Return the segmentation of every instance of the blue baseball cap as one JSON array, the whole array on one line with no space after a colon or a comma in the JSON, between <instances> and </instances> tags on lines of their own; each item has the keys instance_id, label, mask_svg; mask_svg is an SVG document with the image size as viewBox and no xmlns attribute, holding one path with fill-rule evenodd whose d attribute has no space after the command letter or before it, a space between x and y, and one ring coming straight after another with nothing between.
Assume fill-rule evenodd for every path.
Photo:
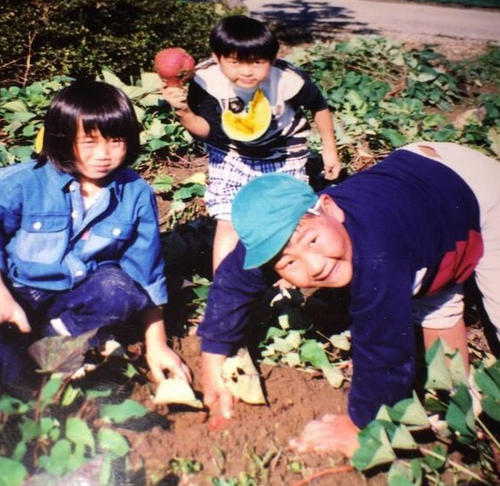
<instances>
[{"instance_id":1,"label":"blue baseball cap","mask_svg":"<svg viewBox=\"0 0 500 486\"><path fill-rule=\"evenodd\" d=\"M246 250L244 265L245 269L257 268L275 257L285 245L294 231L303 215L317 203L318 197L308 184L290 175L279 173L273 173L264 175L252 180L240 189L233 200L231 219L235 229Z\"/></svg>"}]
</instances>

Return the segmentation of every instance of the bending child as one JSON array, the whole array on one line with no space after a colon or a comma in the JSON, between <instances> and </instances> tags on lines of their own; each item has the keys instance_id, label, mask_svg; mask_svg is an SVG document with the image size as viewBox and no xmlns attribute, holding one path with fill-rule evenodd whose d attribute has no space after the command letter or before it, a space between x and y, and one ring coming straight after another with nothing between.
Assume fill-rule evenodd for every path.
<instances>
[{"instance_id":1,"label":"bending child","mask_svg":"<svg viewBox=\"0 0 500 486\"><path fill-rule=\"evenodd\" d=\"M427 348L439 337L461 353L468 368L468 363L462 283L474 272L486 311L500 338L500 191L500 163L476 151L450 143L420 142L396 150L378 165L316 195L307 184L283 174L265 175L248 183L236 196L232 210L232 220L241 241L220 266L210 290L205 317L197 332L202 337L202 354L204 401L212 408L217 401L226 417L232 414L232 398L221 378L221 367L226 357L240 346L244 338L252 302L279 276L301 288L342 287L349 285L352 345L353 376L347 415L327 415L320 420L310 422L293 445L300 451L337 451L351 456L358 446L357 432L374 418L382 404L392 405L409 395L414 385L416 362L416 325L423 328L424 343Z\"/></svg>"},{"instance_id":2,"label":"bending child","mask_svg":"<svg viewBox=\"0 0 500 486\"><path fill-rule=\"evenodd\" d=\"M106 83L79 80L57 94L46 113L42 151L36 160L0 169L0 381L13 383L19 375L26 357L24 347L39 336L62 335L75 336L99 327L97 336L112 333L123 323L135 317L142 319L145 327L146 358L154 379L160 381L166 368L179 377L190 379L187 367L167 345L161 306L167 301L164 265L160 244L155 197L149 185L127 166L134 162L140 149L139 138L140 128L130 101L123 92ZM11 323L28 337L15 332L7 323Z\"/></svg>"},{"instance_id":3,"label":"bending child","mask_svg":"<svg viewBox=\"0 0 500 486\"><path fill-rule=\"evenodd\" d=\"M182 88L166 86L163 90L164 97L175 110L183 126L195 136L205 141L209 157L209 183L205 197L207 210L217 221L213 255L214 272L222 260L235 247L237 236L230 221L231 203L238 189L254 178L266 173L277 172L289 174L301 180L307 181L305 166L309 154L307 142L310 126L301 108L310 109L322 139L324 172L327 179L336 179L340 169L331 114L325 100L317 87L304 72L284 61L276 58L279 46L278 40L268 27L254 19L238 15L222 19L210 34L210 45L213 55L211 59L197 66L195 78L190 84L188 93Z\"/></svg>"}]
</instances>

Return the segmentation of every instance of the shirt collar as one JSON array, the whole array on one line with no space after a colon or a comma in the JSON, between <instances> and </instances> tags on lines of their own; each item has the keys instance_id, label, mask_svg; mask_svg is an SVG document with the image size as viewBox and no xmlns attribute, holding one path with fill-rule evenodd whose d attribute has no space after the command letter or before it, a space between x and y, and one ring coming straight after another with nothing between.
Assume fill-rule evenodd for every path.
<instances>
[{"instance_id":1,"label":"shirt collar","mask_svg":"<svg viewBox=\"0 0 500 486\"><path fill-rule=\"evenodd\" d=\"M76 177L72 174L66 173L54 167L52 163L48 162L44 165L44 168L50 181L61 190L68 188L74 181L77 181ZM124 186L124 180L120 176L122 172L122 168L119 168L115 171L114 176L106 186L109 190L113 190L119 199L121 199Z\"/></svg>"}]
</instances>

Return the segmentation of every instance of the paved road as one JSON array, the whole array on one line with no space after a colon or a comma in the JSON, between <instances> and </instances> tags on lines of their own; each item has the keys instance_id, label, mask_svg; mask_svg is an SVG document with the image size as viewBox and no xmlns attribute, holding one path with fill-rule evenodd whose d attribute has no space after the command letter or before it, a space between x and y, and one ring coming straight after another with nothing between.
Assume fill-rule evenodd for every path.
<instances>
[{"instance_id":1,"label":"paved road","mask_svg":"<svg viewBox=\"0 0 500 486\"><path fill-rule=\"evenodd\" d=\"M382 34L393 33L399 38L425 36L440 36L457 39L500 42L500 10L457 8L399 2L364 0L291 0L286 1L246 0L244 2L251 14L264 20L286 25L291 37L298 30L309 30L312 37L329 32L348 32Z\"/></svg>"}]
</instances>

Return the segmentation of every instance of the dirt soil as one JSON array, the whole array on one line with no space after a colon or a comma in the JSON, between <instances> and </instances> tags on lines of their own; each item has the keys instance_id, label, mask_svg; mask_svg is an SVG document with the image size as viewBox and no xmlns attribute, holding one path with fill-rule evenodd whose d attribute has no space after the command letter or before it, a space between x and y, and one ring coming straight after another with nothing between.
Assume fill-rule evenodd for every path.
<instances>
[{"instance_id":1,"label":"dirt soil","mask_svg":"<svg viewBox=\"0 0 500 486\"><path fill-rule=\"evenodd\" d=\"M162 485L209 486L211 477L236 478L243 470L252 475L259 485L279 486L299 484L300 480L311 476L319 471L349 464L344 458L333 456L297 455L288 446L289 438L298 435L305 422L329 412L344 412L347 401L346 390L335 390L323 379L316 375L284 367L261 366L260 370L266 393L268 405L254 406L239 402L236 407L234 418L215 427L205 411L199 411L180 406L154 406L146 387L137 387L134 397L164 417L169 426L162 424L144 432L122 431L133 445L131 463L138 468L145 464L149 479L163 477ZM375 486L385 484L383 475L369 479L368 484L359 473L353 471L320 478L311 483L318 486L337 485L352 486L366 484ZM190 336L179 340L177 349L195 373L194 390L200 391L199 377L196 373L200 366L198 338ZM203 470L197 474L179 474L169 464L172 458L195 459L203 464ZM294 466L299 468L301 472L293 472Z\"/></svg>"}]
</instances>

